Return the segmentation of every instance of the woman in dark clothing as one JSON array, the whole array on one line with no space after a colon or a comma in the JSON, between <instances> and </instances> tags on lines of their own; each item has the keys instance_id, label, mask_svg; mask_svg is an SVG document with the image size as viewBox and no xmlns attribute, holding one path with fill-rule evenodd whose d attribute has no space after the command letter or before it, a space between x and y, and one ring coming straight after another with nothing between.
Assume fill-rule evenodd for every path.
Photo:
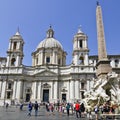
<instances>
[{"instance_id":1,"label":"woman in dark clothing","mask_svg":"<svg viewBox=\"0 0 120 120\"><path fill-rule=\"evenodd\" d=\"M37 116L38 112L39 105L38 104L36 100L34 106L35 112L35 116Z\"/></svg>"},{"instance_id":2,"label":"woman in dark clothing","mask_svg":"<svg viewBox=\"0 0 120 120\"><path fill-rule=\"evenodd\" d=\"M83 103L80 105L80 108L82 117L84 117L85 107Z\"/></svg>"},{"instance_id":3,"label":"woman in dark clothing","mask_svg":"<svg viewBox=\"0 0 120 120\"><path fill-rule=\"evenodd\" d=\"M68 102L66 106L67 113L68 117L69 115L70 104Z\"/></svg>"}]
</instances>

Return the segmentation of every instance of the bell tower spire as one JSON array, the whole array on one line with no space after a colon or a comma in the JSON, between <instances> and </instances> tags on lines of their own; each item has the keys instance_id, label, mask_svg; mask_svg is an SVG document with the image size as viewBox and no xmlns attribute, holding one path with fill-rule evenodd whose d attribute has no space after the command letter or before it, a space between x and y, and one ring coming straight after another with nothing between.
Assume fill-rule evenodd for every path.
<instances>
[{"instance_id":1,"label":"bell tower spire","mask_svg":"<svg viewBox=\"0 0 120 120\"><path fill-rule=\"evenodd\" d=\"M112 71L110 64L110 62L107 57L106 46L105 42L104 29L103 21L102 17L102 13L101 6L100 7L99 2L97 2L96 15L97 28L97 32L98 46L98 56L97 71L97 75L98 77L102 77L106 75L107 73Z\"/></svg>"},{"instance_id":2,"label":"bell tower spire","mask_svg":"<svg viewBox=\"0 0 120 120\"><path fill-rule=\"evenodd\" d=\"M88 57L89 51L87 43L88 42L88 38L86 34L85 35L81 28L81 25L78 29L78 31L75 35L73 39L73 59L72 63L75 65L82 65L80 66L86 65L84 66L88 65Z\"/></svg>"},{"instance_id":3,"label":"bell tower spire","mask_svg":"<svg viewBox=\"0 0 120 120\"><path fill-rule=\"evenodd\" d=\"M22 63L24 55L23 51L24 41L21 35L20 36L19 28L16 33L10 38L9 47L7 51L7 66L6 64L7 67L12 66L18 67L22 65Z\"/></svg>"}]
</instances>

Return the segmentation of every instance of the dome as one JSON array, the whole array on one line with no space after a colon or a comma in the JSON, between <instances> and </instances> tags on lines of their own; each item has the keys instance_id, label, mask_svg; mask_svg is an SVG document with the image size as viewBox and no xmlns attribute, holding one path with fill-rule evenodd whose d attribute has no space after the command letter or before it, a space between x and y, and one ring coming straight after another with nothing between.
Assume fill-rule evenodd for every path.
<instances>
[{"instance_id":1,"label":"dome","mask_svg":"<svg viewBox=\"0 0 120 120\"><path fill-rule=\"evenodd\" d=\"M44 39L43 41L41 41L37 47L37 49L42 48L58 48L63 49L63 48L59 41L58 41L54 38L48 38Z\"/></svg>"},{"instance_id":2,"label":"dome","mask_svg":"<svg viewBox=\"0 0 120 120\"><path fill-rule=\"evenodd\" d=\"M51 29L51 25L47 32L46 38L42 41L41 41L37 47L37 49L42 48L61 48L59 49L63 50L63 48L59 41L54 38L54 32L52 28Z\"/></svg>"}]
</instances>

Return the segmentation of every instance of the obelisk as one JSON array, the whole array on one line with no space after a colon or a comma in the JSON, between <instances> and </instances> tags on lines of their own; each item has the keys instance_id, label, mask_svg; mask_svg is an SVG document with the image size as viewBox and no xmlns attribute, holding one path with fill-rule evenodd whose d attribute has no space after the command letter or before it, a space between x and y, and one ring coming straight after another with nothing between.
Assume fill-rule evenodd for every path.
<instances>
[{"instance_id":1,"label":"obelisk","mask_svg":"<svg viewBox=\"0 0 120 120\"><path fill-rule=\"evenodd\" d=\"M107 57L106 46L105 42L104 29L103 21L102 17L102 13L101 6L100 7L99 2L97 2L96 15L97 28L97 32L98 46L98 62L96 66L97 68L97 74L98 78L102 78L106 76L107 74L108 73L112 71L112 69L110 65L110 62Z\"/></svg>"}]
</instances>

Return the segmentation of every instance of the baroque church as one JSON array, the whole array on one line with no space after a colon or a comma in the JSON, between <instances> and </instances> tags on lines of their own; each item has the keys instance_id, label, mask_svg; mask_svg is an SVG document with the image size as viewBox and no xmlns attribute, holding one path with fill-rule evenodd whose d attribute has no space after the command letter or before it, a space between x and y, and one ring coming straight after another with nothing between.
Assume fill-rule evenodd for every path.
<instances>
[{"instance_id":1,"label":"baroque church","mask_svg":"<svg viewBox=\"0 0 120 120\"><path fill-rule=\"evenodd\" d=\"M39 103L48 101L53 102L63 101L72 102L84 99L84 92L89 91L92 87L95 79L97 75L96 72L97 67L96 66L98 62L98 55L89 55L88 36L79 28L77 33L73 37L73 43L72 62L70 65L66 65L66 58L67 52L63 48L62 44L58 40L54 38L54 29L50 26L46 33L46 38L40 42L33 53L32 51L32 65L30 66L23 65L24 53L23 48L24 50L24 40L18 30L15 35L10 38L7 53L7 57L0 57L0 105L3 105L6 101L10 104L19 103L21 102L38 101ZM120 72L120 55L107 55L112 71L116 72L119 76ZM102 18L102 11L95 16ZM102 8L98 4L97 7ZM100 23L96 20L98 25ZM98 29L97 27L97 32L99 33ZM103 32L104 34L104 29Z\"/></svg>"}]
</instances>

